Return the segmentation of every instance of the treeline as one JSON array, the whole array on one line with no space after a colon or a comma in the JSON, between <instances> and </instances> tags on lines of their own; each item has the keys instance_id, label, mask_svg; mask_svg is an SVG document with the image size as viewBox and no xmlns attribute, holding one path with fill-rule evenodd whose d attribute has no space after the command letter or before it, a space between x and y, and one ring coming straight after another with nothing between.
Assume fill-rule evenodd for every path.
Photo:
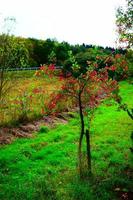
<instances>
[{"instance_id":1,"label":"treeline","mask_svg":"<svg viewBox=\"0 0 133 200\"><path fill-rule=\"evenodd\" d=\"M33 66L43 64L48 64L53 63L59 66L64 66L67 62L69 58L68 51L70 51L71 50L79 63L84 65L85 63L86 65L86 61L90 59L95 59L95 57L97 53L102 55L103 54L109 54L116 51L115 50L114 48L107 48L109 47L104 48L100 46L96 47L97 46L83 44L81 45L70 45L70 44L66 42L62 42L60 43L55 40L48 39L46 40L39 40L31 38L28 39L25 39L26 47L28 49L29 55L29 66ZM122 50L118 50L122 53L124 53L125 52L121 49Z\"/></svg>"},{"instance_id":2,"label":"treeline","mask_svg":"<svg viewBox=\"0 0 133 200\"><path fill-rule=\"evenodd\" d=\"M113 48L107 47L105 48L101 46L97 46L84 44L80 45L71 45L67 42L63 42L59 43L58 41L50 39L45 40L41 40L32 38L25 38L12 36L8 36L9 38L7 39L6 37L5 44L8 40L8 43L6 46L11 49L11 52L15 59L17 58L16 63L20 66L17 66L18 67L33 67L40 66L40 64L48 64L53 63L58 66L62 66L67 65L69 57L68 52L71 50L77 61L80 65L84 65L85 67L87 60L94 61L98 55L101 56L109 55L110 54L115 53L115 52L124 54L126 51L121 49L117 50ZM2 44L4 35L0 35L0 48L2 48L1 44ZM17 59L18 61L20 56L22 61L17 63ZM15 65L10 67L16 67L17 64L13 64Z\"/></svg>"},{"instance_id":3,"label":"treeline","mask_svg":"<svg viewBox=\"0 0 133 200\"><path fill-rule=\"evenodd\" d=\"M72 64L69 58L69 52L71 51L77 63L82 69L82 73L87 66L88 68L88 62L97 64L101 68L114 63L107 62L105 63L106 58L110 56L114 56L113 57L117 54L123 54L124 57L128 59L129 63L130 73L131 76L133 76L133 69L132 65L133 51L129 51L122 49L116 49L109 47L103 48L105 47L85 44L80 44L72 45L67 42L61 42L61 43L55 40L49 39L43 40L31 38L25 38L12 36L1 34L0 37L0 68L15 68L38 67L42 64L49 64L53 63L57 66L62 66L65 71L70 71L71 66Z\"/></svg>"}]
</instances>

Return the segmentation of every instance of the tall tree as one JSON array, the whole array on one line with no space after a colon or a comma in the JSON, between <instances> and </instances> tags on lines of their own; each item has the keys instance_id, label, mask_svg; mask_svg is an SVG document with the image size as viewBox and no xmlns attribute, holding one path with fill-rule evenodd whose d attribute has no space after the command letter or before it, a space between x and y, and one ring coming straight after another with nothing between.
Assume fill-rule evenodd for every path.
<instances>
[{"instance_id":1,"label":"tall tree","mask_svg":"<svg viewBox=\"0 0 133 200\"><path fill-rule=\"evenodd\" d=\"M125 9L121 7L118 8L116 16L117 19L116 22L118 28L119 38L119 42L121 43L125 43L126 45L126 47L131 48L133 47L133 1L131 0L126 0L126 7Z\"/></svg>"},{"instance_id":2,"label":"tall tree","mask_svg":"<svg viewBox=\"0 0 133 200\"><path fill-rule=\"evenodd\" d=\"M15 19L13 18L8 18L5 20L4 21L7 26L6 30L2 33L0 35L0 102L4 100L3 99L7 93L7 92L9 89L10 84L9 83L9 79L11 79L11 78L7 72L9 68L18 67L26 67L28 63L28 50L27 50L23 41L21 38L17 38L12 35L11 34L11 24L15 23ZM12 74L11 72L10 75Z\"/></svg>"}]
</instances>

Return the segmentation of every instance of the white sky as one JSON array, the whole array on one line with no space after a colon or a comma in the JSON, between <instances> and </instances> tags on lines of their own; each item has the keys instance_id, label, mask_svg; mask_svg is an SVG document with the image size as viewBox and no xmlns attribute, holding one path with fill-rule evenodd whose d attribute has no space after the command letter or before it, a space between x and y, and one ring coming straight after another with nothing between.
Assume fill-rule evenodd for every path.
<instances>
[{"instance_id":1,"label":"white sky","mask_svg":"<svg viewBox=\"0 0 133 200\"><path fill-rule=\"evenodd\" d=\"M116 33L115 20L115 13L118 6L122 6L125 4L125 0L0 0L0 17L12 16L16 18L16 26L14 34L18 36L40 38L38 39L56 38L59 42L63 41L67 41L71 44L81 44L83 43L88 44L92 44L106 46L115 46Z\"/></svg>"}]
</instances>

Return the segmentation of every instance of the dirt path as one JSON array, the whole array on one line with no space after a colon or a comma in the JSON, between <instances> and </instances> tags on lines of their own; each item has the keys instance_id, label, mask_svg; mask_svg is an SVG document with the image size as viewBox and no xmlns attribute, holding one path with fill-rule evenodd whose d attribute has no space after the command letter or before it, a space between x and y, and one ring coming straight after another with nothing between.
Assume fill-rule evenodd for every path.
<instances>
[{"instance_id":1,"label":"dirt path","mask_svg":"<svg viewBox=\"0 0 133 200\"><path fill-rule=\"evenodd\" d=\"M64 124L68 122L68 118L73 117L71 114L66 113L62 113L55 117L56 116L46 116L41 119L30 122L29 122L22 124L21 124L17 127L11 127L13 128L7 127L1 127L0 130L0 145L8 144L13 143L11 142L15 140L15 138L30 138L34 137L34 133L38 131L39 131L40 127L43 126L47 126L51 128L55 127L57 125L55 124L63 123L65 123Z\"/></svg>"}]
</instances>

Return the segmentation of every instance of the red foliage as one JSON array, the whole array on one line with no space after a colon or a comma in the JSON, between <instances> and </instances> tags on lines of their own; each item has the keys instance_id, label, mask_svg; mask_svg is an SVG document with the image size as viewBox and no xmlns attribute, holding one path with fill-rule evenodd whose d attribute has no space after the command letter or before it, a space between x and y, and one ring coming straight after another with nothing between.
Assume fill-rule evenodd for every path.
<instances>
[{"instance_id":1,"label":"red foliage","mask_svg":"<svg viewBox=\"0 0 133 200\"><path fill-rule=\"evenodd\" d=\"M54 64L50 64L48 67L48 70L54 71L55 69L55 65Z\"/></svg>"},{"instance_id":2,"label":"red foliage","mask_svg":"<svg viewBox=\"0 0 133 200\"><path fill-rule=\"evenodd\" d=\"M40 69L41 70L45 70L45 66L44 65L40 66L39 70Z\"/></svg>"},{"instance_id":3,"label":"red foliage","mask_svg":"<svg viewBox=\"0 0 133 200\"><path fill-rule=\"evenodd\" d=\"M120 54L116 54L115 57L115 59L117 59L121 58L121 55Z\"/></svg>"},{"instance_id":4,"label":"red foliage","mask_svg":"<svg viewBox=\"0 0 133 200\"><path fill-rule=\"evenodd\" d=\"M109 69L109 70L114 71L118 68L115 66L111 66Z\"/></svg>"},{"instance_id":5,"label":"red foliage","mask_svg":"<svg viewBox=\"0 0 133 200\"><path fill-rule=\"evenodd\" d=\"M103 99L114 96L111 94L116 90L118 89L118 85L117 81L111 79L108 74L109 70L114 72L121 69L124 71L128 71L127 62L122 60L120 60L121 56L120 54L116 54L114 58L110 57L106 58L106 62L113 61L114 64L110 66L106 66L105 68L101 69L98 70L98 64L96 63L95 62L93 68L85 73L80 75L79 77L75 77L71 72L67 73L68 74L64 76L62 72L59 75L59 81L63 81L63 83L61 87L59 93L55 92L51 95L50 99L51 99L49 103L47 105L47 109L50 111L54 110L54 113L57 105L62 99L66 102L68 98L75 98L75 102L76 100L77 102L79 93L83 94L82 95L82 101L84 105L83 107L88 107L91 109L96 107L100 104ZM52 64L47 67L41 66L40 69L47 75L51 78L52 78L55 71L55 66L56 65ZM36 89L32 92L37 93L40 91ZM100 59L99 55L95 58ZM119 60L121 61L119 63L115 62ZM113 59L116 59L114 63Z\"/></svg>"},{"instance_id":6,"label":"red foliage","mask_svg":"<svg viewBox=\"0 0 133 200\"><path fill-rule=\"evenodd\" d=\"M42 91L38 88L34 88L32 92L35 94L38 94Z\"/></svg>"}]
</instances>

